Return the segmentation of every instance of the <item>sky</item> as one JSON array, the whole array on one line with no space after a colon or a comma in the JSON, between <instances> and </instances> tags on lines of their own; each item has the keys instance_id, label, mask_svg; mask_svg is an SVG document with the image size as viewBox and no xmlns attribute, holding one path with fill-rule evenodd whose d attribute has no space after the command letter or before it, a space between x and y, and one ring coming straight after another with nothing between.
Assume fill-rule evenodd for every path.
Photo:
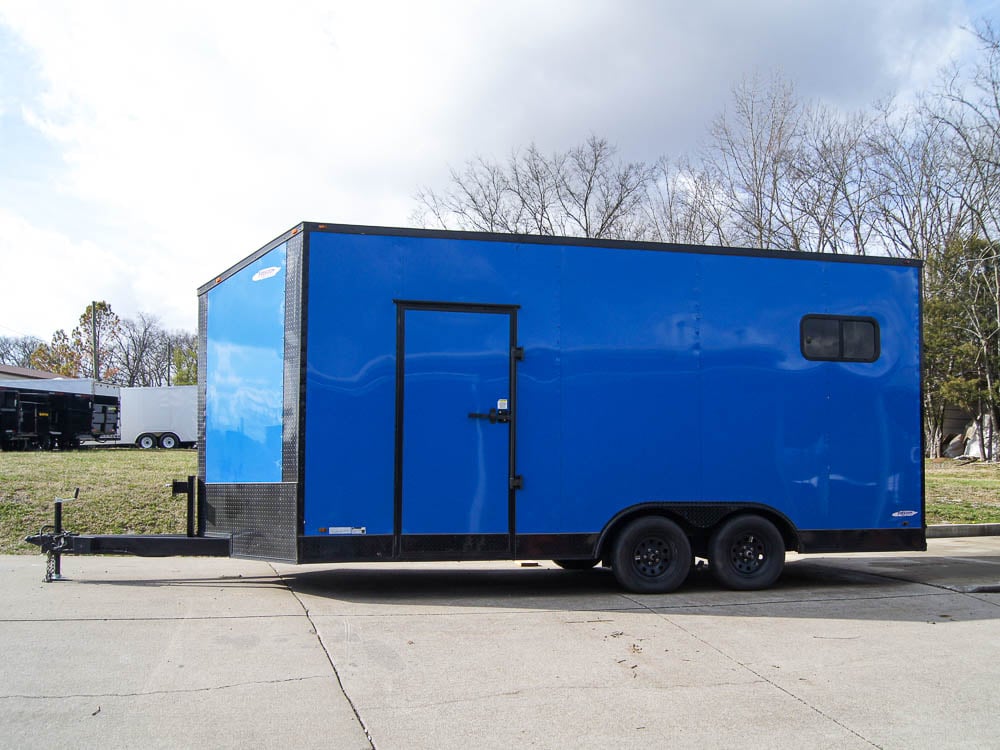
<instances>
[{"instance_id":1,"label":"sky","mask_svg":"<svg viewBox=\"0 0 1000 750\"><path fill-rule=\"evenodd\" d=\"M533 142L547 153L575 146L593 134L609 139L627 160L694 154L737 83L746 76L780 73L792 81L799 96L851 111L892 95L906 102L935 83L942 67L974 48L968 27L1000 16L999 0L699 0L584 0L371 2L146 2L0 0L0 280L0 336L34 335L47 341L57 328L72 329L91 300L107 300L121 317L155 314L168 329L197 329L197 288L302 220L407 227L421 187L445 187L449 170L478 155L500 158Z\"/></svg>"}]
</instances>

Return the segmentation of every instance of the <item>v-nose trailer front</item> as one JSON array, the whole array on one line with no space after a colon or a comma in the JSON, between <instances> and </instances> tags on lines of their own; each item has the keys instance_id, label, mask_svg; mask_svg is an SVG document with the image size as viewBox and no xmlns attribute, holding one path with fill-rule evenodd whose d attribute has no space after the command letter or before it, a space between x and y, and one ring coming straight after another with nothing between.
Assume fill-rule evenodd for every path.
<instances>
[{"instance_id":1,"label":"v-nose trailer front","mask_svg":"<svg viewBox=\"0 0 1000 750\"><path fill-rule=\"evenodd\" d=\"M920 264L916 261L674 245L304 223L281 236L199 289L199 464L193 512L202 519L199 538L224 542L232 556L292 562L550 559L569 569L608 563L622 586L636 592L668 592L685 580L695 556L706 558L721 584L740 589L766 588L780 575L786 552L925 550L920 381Z\"/></svg>"}]
</instances>

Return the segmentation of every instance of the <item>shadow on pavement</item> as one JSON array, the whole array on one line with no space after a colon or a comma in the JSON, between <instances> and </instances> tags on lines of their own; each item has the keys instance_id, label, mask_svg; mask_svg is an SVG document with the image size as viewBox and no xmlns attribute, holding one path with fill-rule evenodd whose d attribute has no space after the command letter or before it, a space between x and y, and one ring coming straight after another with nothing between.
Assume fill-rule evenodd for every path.
<instances>
[{"instance_id":1,"label":"shadow on pavement","mask_svg":"<svg viewBox=\"0 0 1000 750\"><path fill-rule=\"evenodd\" d=\"M622 592L608 569L575 572L543 568L481 569L473 568L435 569L380 566L316 569L283 573L283 580L299 595L355 605L373 605L382 613L386 608L439 607L462 607L553 610L681 612L764 617L828 617L852 619L953 622L963 619L997 619L1000 615L1000 605L920 581L860 570L866 561L856 559L847 566L827 559L801 559L790 562L781 578L770 590L752 592L722 590L705 567L695 571L677 591L663 595L638 595ZM933 570L934 559L926 560Z\"/></svg>"},{"instance_id":2,"label":"shadow on pavement","mask_svg":"<svg viewBox=\"0 0 1000 750\"><path fill-rule=\"evenodd\" d=\"M164 587L293 590L315 614L405 614L430 608L465 612L471 608L552 611L616 611L768 617L811 617L866 620L948 622L999 618L1000 602L1000 560L1000 556L978 556L973 558L902 556L816 557L792 558L776 585L764 591L742 592L721 589L705 567L695 570L678 591L662 595L635 595L621 591L609 569L569 571L547 567L466 563L428 565L395 563L297 567L280 566L280 575L179 576L148 579L78 579L77 584L138 589ZM67 578L73 582L72 567Z\"/></svg>"}]
</instances>

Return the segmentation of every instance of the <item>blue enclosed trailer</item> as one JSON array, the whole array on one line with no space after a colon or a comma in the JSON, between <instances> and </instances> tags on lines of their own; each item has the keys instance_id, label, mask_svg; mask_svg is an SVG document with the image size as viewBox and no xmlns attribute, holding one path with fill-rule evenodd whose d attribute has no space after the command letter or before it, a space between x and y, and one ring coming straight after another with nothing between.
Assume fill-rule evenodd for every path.
<instances>
[{"instance_id":1,"label":"blue enclosed trailer","mask_svg":"<svg viewBox=\"0 0 1000 750\"><path fill-rule=\"evenodd\" d=\"M297 562L551 558L569 568L609 563L623 586L636 591L669 591L686 577L694 556L706 557L721 582L740 589L767 586L780 574L786 549L809 552L924 550L920 350L920 263L895 259L576 239L303 223L200 288L199 506L206 534L230 536L233 556Z\"/></svg>"}]
</instances>

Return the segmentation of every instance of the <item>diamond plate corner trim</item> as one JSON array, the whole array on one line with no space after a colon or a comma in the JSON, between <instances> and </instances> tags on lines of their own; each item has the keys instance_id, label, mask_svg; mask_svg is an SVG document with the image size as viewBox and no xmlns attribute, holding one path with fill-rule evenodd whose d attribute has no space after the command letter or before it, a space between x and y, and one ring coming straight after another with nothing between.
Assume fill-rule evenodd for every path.
<instances>
[{"instance_id":1,"label":"diamond plate corner trim","mask_svg":"<svg viewBox=\"0 0 1000 750\"><path fill-rule=\"evenodd\" d=\"M197 429L198 477L204 482L206 475L206 459L205 440L206 422L207 364L207 333L208 311L208 294L198 296L198 372L197 379L198 383L197 400Z\"/></svg>"},{"instance_id":2,"label":"diamond plate corner trim","mask_svg":"<svg viewBox=\"0 0 1000 750\"><path fill-rule=\"evenodd\" d=\"M302 281L303 235L299 234L289 240L286 249L283 396L282 457L282 482L295 483L299 478L299 436L301 388Z\"/></svg>"}]
</instances>

